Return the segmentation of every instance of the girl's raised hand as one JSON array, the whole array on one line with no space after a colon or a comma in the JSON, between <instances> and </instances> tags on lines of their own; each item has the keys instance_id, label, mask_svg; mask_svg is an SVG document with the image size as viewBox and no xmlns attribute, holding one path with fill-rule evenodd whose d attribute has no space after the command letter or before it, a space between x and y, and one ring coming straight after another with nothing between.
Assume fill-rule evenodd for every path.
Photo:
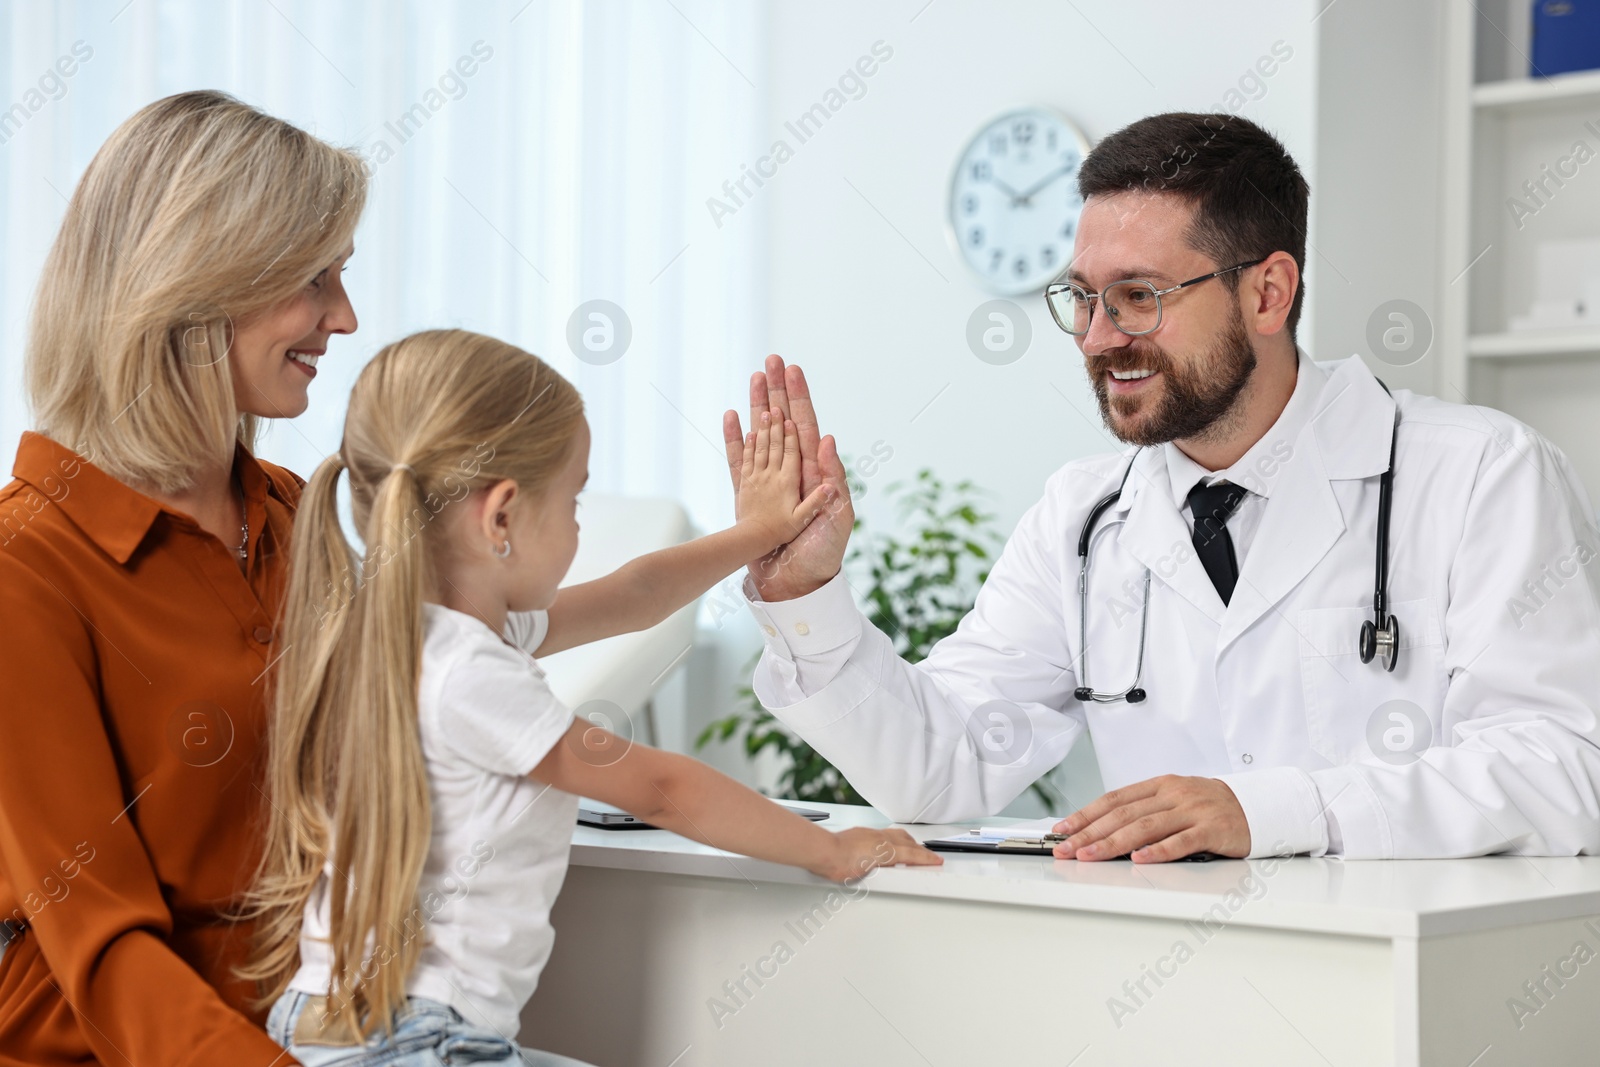
<instances>
[{"instance_id":1,"label":"girl's raised hand","mask_svg":"<svg viewBox=\"0 0 1600 1067\"><path fill-rule=\"evenodd\" d=\"M784 418L781 409L775 408L763 413L759 425L746 435L736 510L738 522L759 533L766 546L762 554L786 544L804 529L827 505L834 495L833 488L825 483L820 485L804 500L800 500L801 462L798 433L794 421Z\"/></svg>"}]
</instances>

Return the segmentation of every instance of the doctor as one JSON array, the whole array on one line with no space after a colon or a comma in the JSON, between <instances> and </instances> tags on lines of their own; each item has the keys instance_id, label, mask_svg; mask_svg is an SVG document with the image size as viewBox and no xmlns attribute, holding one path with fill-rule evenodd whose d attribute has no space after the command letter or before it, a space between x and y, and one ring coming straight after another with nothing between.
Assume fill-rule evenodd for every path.
<instances>
[{"instance_id":1,"label":"doctor","mask_svg":"<svg viewBox=\"0 0 1600 1067\"><path fill-rule=\"evenodd\" d=\"M744 589L767 642L752 683L763 704L841 769L871 803L898 821L944 822L993 814L1058 764L1087 730L1110 792L1061 822L1060 858L1170 861L1202 850L1235 857L1299 853L1367 858L1600 853L1600 617L1591 508L1564 455L1527 427L1496 411L1385 389L1358 357L1319 365L1296 347L1309 187L1275 138L1238 116L1169 114L1143 119L1101 141L1079 170L1083 210L1070 272L1049 296L1056 322L1075 336L1107 426L1129 449L1065 464L1017 526L966 619L919 664L909 666L856 608L840 568L853 516L834 440L819 436L803 374L774 357L752 383L752 413L778 406L796 420L804 440L806 485L831 481L842 503L774 557L751 564ZM1393 449L1392 498L1384 566L1379 565L1380 494ZM1088 525L1087 595L1080 596L1080 539ZM724 416L731 457L742 437L737 414ZM1365 622L1394 643L1363 636Z\"/></svg>"}]
</instances>

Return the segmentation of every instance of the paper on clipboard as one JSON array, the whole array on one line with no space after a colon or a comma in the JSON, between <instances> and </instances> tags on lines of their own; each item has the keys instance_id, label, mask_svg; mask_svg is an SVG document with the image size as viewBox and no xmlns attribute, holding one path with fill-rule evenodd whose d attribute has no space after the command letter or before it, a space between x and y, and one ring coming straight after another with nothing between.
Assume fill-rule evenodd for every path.
<instances>
[{"instance_id":1,"label":"paper on clipboard","mask_svg":"<svg viewBox=\"0 0 1600 1067\"><path fill-rule=\"evenodd\" d=\"M1013 837L1036 837L1053 832L1055 825L1061 821L1061 817L1048 817L1021 821L1005 826L981 826L977 832L984 836Z\"/></svg>"}]
</instances>

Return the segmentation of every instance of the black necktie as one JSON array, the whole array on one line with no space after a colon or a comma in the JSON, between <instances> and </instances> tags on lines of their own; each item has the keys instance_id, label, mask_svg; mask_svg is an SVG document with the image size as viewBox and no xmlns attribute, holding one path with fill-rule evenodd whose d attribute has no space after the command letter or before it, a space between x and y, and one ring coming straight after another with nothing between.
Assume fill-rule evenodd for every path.
<instances>
[{"instance_id":1,"label":"black necktie","mask_svg":"<svg viewBox=\"0 0 1600 1067\"><path fill-rule=\"evenodd\" d=\"M1188 501L1194 520L1192 541L1201 562L1225 605L1230 602L1239 574L1232 540L1225 523L1248 493L1240 487L1225 481L1208 486L1198 482L1188 494Z\"/></svg>"}]
</instances>

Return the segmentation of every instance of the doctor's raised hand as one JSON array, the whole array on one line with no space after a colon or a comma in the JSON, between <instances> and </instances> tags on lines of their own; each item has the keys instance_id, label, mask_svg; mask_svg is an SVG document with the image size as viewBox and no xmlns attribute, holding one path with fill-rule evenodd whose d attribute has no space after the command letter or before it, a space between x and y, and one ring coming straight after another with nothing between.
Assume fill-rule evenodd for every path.
<instances>
[{"instance_id":1,"label":"doctor's raised hand","mask_svg":"<svg viewBox=\"0 0 1600 1067\"><path fill-rule=\"evenodd\" d=\"M799 365L786 366L780 356L768 355L764 372L753 372L750 384L751 428L756 429L764 413L781 413L793 423L800 459L799 497L808 501L826 485L826 503L818 515L789 542L748 565L748 572L759 596L766 601L792 600L822 587L840 571L854 518L845 471L832 436L821 437L805 377ZM724 413L723 427L731 480L736 493L740 492L747 442L737 412L731 409Z\"/></svg>"}]
</instances>

